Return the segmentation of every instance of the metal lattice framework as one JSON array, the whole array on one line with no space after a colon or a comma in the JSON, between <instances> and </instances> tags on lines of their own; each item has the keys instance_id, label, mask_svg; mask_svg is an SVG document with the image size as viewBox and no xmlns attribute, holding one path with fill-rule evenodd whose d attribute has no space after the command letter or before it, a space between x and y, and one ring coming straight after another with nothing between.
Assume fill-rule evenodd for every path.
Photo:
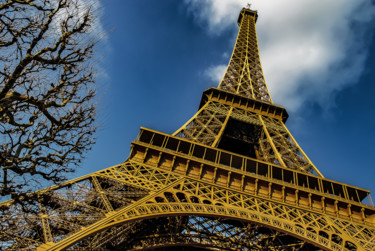
<instances>
[{"instance_id":1,"label":"metal lattice framework","mask_svg":"<svg viewBox=\"0 0 375 251\"><path fill-rule=\"evenodd\" d=\"M190 120L172 135L142 128L137 139L132 142L130 156L126 162L34 193L22 209L11 201L1 203L0 226L0 248L6 250L34 249L45 250L121 250L158 249L178 247L182 250L200 249L221 250L375 250L375 208L361 203L369 195L369 191L324 178L296 142L284 124L288 116L284 108L273 105L265 83L260 63L255 28L257 13L249 9L242 9L239 19L240 29L230 63L219 88L210 88L204 92L199 110Z\"/></svg>"},{"instance_id":2,"label":"metal lattice framework","mask_svg":"<svg viewBox=\"0 0 375 251\"><path fill-rule=\"evenodd\" d=\"M232 55L228 67L223 79L219 85L219 89L224 90L265 102L272 103L272 100L266 85L261 65L255 24L258 14L249 12L249 10L243 10L241 13L238 21L240 28Z\"/></svg>"}]
</instances>

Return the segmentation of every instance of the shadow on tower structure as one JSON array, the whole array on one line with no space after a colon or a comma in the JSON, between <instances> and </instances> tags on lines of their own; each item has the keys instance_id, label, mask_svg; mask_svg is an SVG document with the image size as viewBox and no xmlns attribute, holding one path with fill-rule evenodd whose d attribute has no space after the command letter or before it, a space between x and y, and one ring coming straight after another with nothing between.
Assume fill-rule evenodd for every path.
<instances>
[{"instance_id":1,"label":"shadow on tower structure","mask_svg":"<svg viewBox=\"0 0 375 251\"><path fill-rule=\"evenodd\" d=\"M67 249L82 250L280 250L375 250L375 207L361 203L368 195L370 191L324 178L297 143L285 125L288 115L284 107L274 105L266 85L260 61L255 25L258 15L256 11L244 7L238 18L239 31L230 61L224 76L218 87L204 90L198 112L172 135L141 127L138 137L131 144L131 154L124 163L72 180L36 192L38 199L30 203L38 214L26 214L10 201L1 203L2 208L0 238L0 249L18 250L22 249L55 250Z\"/></svg>"}]
</instances>

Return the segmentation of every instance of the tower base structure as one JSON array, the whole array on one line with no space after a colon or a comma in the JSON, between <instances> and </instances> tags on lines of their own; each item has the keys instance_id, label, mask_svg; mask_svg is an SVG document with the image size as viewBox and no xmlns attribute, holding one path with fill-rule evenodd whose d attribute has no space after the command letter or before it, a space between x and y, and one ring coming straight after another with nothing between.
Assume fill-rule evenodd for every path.
<instances>
[{"instance_id":1,"label":"tower base structure","mask_svg":"<svg viewBox=\"0 0 375 251\"><path fill-rule=\"evenodd\" d=\"M309 174L291 170L255 159L148 129L142 127L138 138L132 142L130 158L124 163L38 192L39 201L34 203L40 210L40 214L36 216L17 214L18 210L11 205L2 217L2 225L7 227L6 231L2 231L2 247L10 246L12 250L35 246L38 250L83 249L107 250L112 249L131 250L181 246L185 246L208 249L213 248L225 250L254 250L266 248L280 250L320 250L371 250L375 248L374 208L325 191L327 187L341 188L348 195L352 188L358 195L365 195L367 191ZM31 233L39 238L30 239L24 236Z\"/></svg>"}]
</instances>

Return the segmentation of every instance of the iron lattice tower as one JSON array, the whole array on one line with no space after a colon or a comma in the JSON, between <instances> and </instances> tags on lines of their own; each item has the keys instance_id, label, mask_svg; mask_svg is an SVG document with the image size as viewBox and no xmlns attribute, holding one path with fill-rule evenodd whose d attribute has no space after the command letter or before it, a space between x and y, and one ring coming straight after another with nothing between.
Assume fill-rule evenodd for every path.
<instances>
[{"instance_id":1,"label":"iron lattice tower","mask_svg":"<svg viewBox=\"0 0 375 251\"><path fill-rule=\"evenodd\" d=\"M1 203L1 227L0 231L1 249L11 249L36 248L40 250L80 249L111 250L126 250L147 249L169 250L178 246L180 250L321 250L375 250L375 208L361 203L369 195L369 191L324 178L302 150L284 124L289 116L283 107L274 105L265 82L260 61L255 26L257 12L245 7L240 13L238 21L240 28L233 52L226 73L218 87L204 91L198 112L172 136L142 127L136 140L132 142L130 156L124 163L36 192L36 199L27 206L35 213L25 213L10 201Z\"/></svg>"}]
</instances>

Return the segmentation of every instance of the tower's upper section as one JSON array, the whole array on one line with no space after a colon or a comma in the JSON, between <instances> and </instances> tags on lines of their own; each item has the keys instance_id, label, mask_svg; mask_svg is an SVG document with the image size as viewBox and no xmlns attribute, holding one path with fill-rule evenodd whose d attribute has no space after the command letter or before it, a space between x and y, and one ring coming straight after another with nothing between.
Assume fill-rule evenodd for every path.
<instances>
[{"instance_id":1,"label":"tower's upper section","mask_svg":"<svg viewBox=\"0 0 375 251\"><path fill-rule=\"evenodd\" d=\"M218 88L264 102L272 103L272 100L266 85L261 65L255 23L258 16L256 11L251 10L248 8L243 8L240 13L238 20L238 23L240 27L236 41L231 58L224 76Z\"/></svg>"},{"instance_id":2,"label":"tower's upper section","mask_svg":"<svg viewBox=\"0 0 375 251\"><path fill-rule=\"evenodd\" d=\"M244 15L249 15L255 17L255 23L257 20L258 16L257 11L251 10L248 8L243 8L240 13L238 19L237 23L238 23L239 26L241 26L241 22Z\"/></svg>"}]
</instances>

